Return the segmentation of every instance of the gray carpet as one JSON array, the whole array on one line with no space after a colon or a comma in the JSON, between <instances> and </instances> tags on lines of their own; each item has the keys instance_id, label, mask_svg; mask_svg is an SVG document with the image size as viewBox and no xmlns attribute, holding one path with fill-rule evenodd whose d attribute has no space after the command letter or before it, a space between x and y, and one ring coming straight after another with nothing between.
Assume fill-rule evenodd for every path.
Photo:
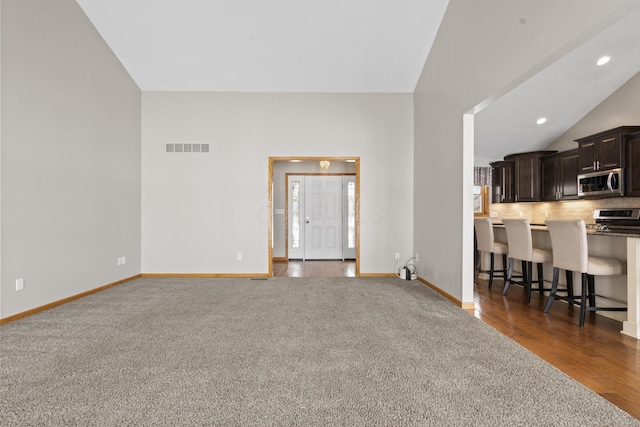
<instances>
[{"instance_id":1,"label":"gray carpet","mask_svg":"<svg viewBox=\"0 0 640 427\"><path fill-rule=\"evenodd\" d=\"M0 426L123 426L127 425L314 426L640 426L640 422L419 283L392 279L312 279L274 278L267 280L231 279L144 279L139 279L0 327Z\"/></svg>"}]
</instances>

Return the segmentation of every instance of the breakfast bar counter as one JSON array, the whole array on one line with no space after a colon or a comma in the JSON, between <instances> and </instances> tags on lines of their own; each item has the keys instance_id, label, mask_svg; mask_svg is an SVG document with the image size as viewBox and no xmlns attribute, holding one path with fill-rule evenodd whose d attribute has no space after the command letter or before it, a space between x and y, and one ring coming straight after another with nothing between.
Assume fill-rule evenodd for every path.
<instances>
[{"instance_id":1,"label":"breakfast bar counter","mask_svg":"<svg viewBox=\"0 0 640 427\"><path fill-rule=\"evenodd\" d=\"M621 333L640 340L640 233L629 230L600 230L594 225L587 225L587 231L590 252L594 251L599 256L610 256L618 258L626 258L627 264L626 287L626 295L627 305L626 320L623 320L623 328ZM537 246L550 248L550 240L547 227L543 224L531 224L532 236ZM506 242L506 234L502 223L494 223L496 241ZM550 271L550 266L546 266L545 277ZM620 275L620 280L624 279Z\"/></svg>"}]
</instances>

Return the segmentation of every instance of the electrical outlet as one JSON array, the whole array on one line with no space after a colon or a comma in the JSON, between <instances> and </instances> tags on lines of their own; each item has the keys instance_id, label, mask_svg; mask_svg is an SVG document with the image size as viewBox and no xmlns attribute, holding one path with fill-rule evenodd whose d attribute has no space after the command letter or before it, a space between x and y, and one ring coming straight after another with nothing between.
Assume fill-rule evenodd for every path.
<instances>
[{"instance_id":1,"label":"electrical outlet","mask_svg":"<svg viewBox=\"0 0 640 427\"><path fill-rule=\"evenodd\" d=\"M545 218L548 218L549 217L549 213L550 212L546 211L545 211L544 215L545 213Z\"/></svg>"},{"instance_id":2,"label":"electrical outlet","mask_svg":"<svg viewBox=\"0 0 640 427\"><path fill-rule=\"evenodd\" d=\"M122 259L122 263L123 265L126 264L126 256L123 256Z\"/></svg>"},{"instance_id":3,"label":"electrical outlet","mask_svg":"<svg viewBox=\"0 0 640 427\"><path fill-rule=\"evenodd\" d=\"M242 254L241 252L237 252L237 261L241 261L242 259Z\"/></svg>"},{"instance_id":4,"label":"electrical outlet","mask_svg":"<svg viewBox=\"0 0 640 427\"><path fill-rule=\"evenodd\" d=\"M519 212L519 217L521 217L521 219L524 215L522 211Z\"/></svg>"},{"instance_id":5,"label":"electrical outlet","mask_svg":"<svg viewBox=\"0 0 640 427\"><path fill-rule=\"evenodd\" d=\"M498 215L498 213L496 212L490 212L490 217L496 218Z\"/></svg>"},{"instance_id":6,"label":"electrical outlet","mask_svg":"<svg viewBox=\"0 0 640 427\"><path fill-rule=\"evenodd\" d=\"M418 262L419 262L419 256L416 252L415 257L415 261Z\"/></svg>"},{"instance_id":7,"label":"electrical outlet","mask_svg":"<svg viewBox=\"0 0 640 427\"><path fill-rule=\"evenodd\" d=\"M117 265L120 266L122 265L122 259L123 258L119 257L117 259Z\"/></svg>"},{"instance_id":8,"label":"electrical outlet","mask_svg":"<svg viewBox=\"0 0 640 427\"><path fill-rule=\"evenodd\" d=\"M20 291L24 289L24 279L22 278L16 280L16 291Z\"/></svg>"},{"instance_id":9,"label":"electrical outlet","mask_svg":"<svg viewBox=\"0 0 640 427\"><path fill-rule=\"evenodd\" d=\"M395 259L398 260L399 260L400 256L400 253L395 253Z\"/></svg>"}]
</instances>

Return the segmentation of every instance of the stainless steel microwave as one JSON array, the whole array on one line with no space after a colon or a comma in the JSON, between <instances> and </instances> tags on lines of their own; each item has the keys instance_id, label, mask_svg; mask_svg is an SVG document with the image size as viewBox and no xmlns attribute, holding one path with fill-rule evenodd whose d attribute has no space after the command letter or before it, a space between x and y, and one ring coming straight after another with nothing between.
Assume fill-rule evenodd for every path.
<instances>
[{"instance_id":1,"label":"stainless steel microwave","mask_svg":"<svg viewBox=\"0 0 640 427\"><path fill-rule=\"evenodd\" d=\"M578 175L577 179L578 183L578 197L599 197L624 196L624 168L618 168L616 169L600 171Z\"/></svg>"}]
</instances>

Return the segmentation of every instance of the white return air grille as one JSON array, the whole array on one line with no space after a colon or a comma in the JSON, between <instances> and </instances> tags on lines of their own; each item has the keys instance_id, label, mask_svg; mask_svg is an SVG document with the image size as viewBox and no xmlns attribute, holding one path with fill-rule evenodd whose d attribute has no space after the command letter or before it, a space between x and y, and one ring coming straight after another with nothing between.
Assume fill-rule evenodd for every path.
<instances>
[{"instance_id":1,"label":"white return air grille","mask_svg":"<svg viewBox=\"0 0 640 427\"><path fill-rule=\"evenodd\" d=\"M166 143L166 153L189 153L191 152L196 153L209 153L209 144L199 143Z\"/></svg>"}]
</instances>

